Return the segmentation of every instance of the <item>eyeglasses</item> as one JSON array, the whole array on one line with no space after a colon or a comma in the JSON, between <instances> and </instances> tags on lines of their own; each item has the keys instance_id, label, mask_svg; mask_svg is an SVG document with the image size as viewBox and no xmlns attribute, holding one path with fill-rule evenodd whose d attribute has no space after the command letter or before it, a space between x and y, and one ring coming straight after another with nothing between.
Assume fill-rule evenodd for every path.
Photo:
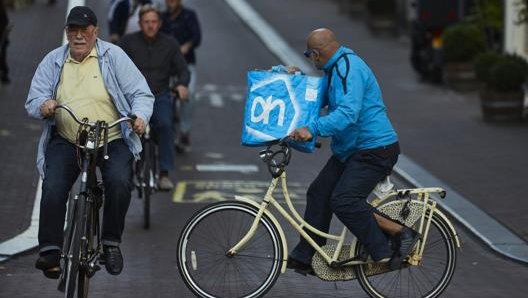
<instances>
[{"instance_id":1,"label":"eyeglasses","mask_svg":"<svg viewBox=\"0 0 528 298\"><path fill-rule=\"evenodd\" d=\"M88 27L80 27L74 26L76 27L66 27L66 31L67 35L72 36L76 36L80 33L82 37L86 37L90 35L95 31L93 30L89 30Z\"/></svg>"},{"instance_id":2,"label":"eyeglasses","mask_svg":"<svg viewBox=\"0 0 528 298\"><path fill-rule=\"evenodd\" d=\"M312 54L315 54L320 55L320 51L316 49L308 49L303 52L305 53L303 53L306 58L311 58Z\"/></svg>"}]
</instances>

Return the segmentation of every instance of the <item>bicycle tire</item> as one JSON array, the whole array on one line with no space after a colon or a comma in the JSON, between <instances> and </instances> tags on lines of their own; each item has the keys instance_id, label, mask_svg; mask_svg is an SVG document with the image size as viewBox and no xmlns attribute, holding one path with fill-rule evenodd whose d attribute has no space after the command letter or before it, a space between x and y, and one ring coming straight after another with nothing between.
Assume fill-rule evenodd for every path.
<instances>
[{"instance_id":1,"label":"bicycle tire","mask_svg":"<svg viewBox=\"0 0 528 298\"><path fill-rule=\"evenodd\" d=\"M143 156L144 158L141 163L140 174L141 179L140 183L141 193L141 197L143 201L143 229L149 229L150 225L150 200L152 192L152 183L153 179L152 164L152 150L150 142L145 142L143 149Z\"/></svg>"},{"instance_id":2,"label":"bicycle tire","mask_svg":"<svg viewBox=\"0 0 528 298\"><path fill-rule=\"evenodd\" d=\"M76 286L81 258L81 243L85 228L85 223L86 195L80 194L75 205L75 215L72 227L71 228L71 236L69 240L68 250L65 259L65 298L73 298L75 293Z\"/></svg>"},{"instance_id":3,"label":"bicycle tire","mask_svg":"<svg viewBox=\"0 0 528 298\"><path fill-rule=\"evenodd\" d=\"M281 238L272 220L264 214L259 222L256 233L246 245L233 257L227 257L226 252L240 240L248 231L258 212L257 208L247 203L235 201L227 201L212 204L200 210L188 221L183 230L178 242L177 258L179 271L186 285L196 296L205 298L220 297L262 297L274 284L280 273L284 253Z\"/></svg>"},{"instance_id":4,"label":"bicycle tire","mask_svg":"<svg viewBox=\"0 0 528 298\"><path fill-rule=\"evenodd\" d=\"M81 262L83 265L80 269L78 275L78 283L77 287L78 291L78 298L88 298L88 293L91 275L88 273L89 267L88 263L92 258L95 253L97 248L94 239L96 234L98 217L97 216L98 209L94 205L94 200L86 203L87 214L85 228L85 232L86 238L81 244Z\"/></svg>"},{"instance_id":5,"label":"bicycle tire","mask_svg":"<svg viewBox=\"0 0 528 298\"><path fill-rule=\"evenodd\" d=\"M388 269L381 272L383 274L374 274L369 276L367 272L372 272L372 266L381 266L379 265L369 264L356 266L356 273L360 284L364 291L371 297L381 298L400 297L425 297L429 298L438 297L447 287L454 273L457 259L457 255L456 244L447 223L437 213L433 215L426 242L422 260L418 266L406 265L401 269L388 272ZM356 254L360 253L362 248L360 244L356 249Z\"/></svg>"}]
</instances>

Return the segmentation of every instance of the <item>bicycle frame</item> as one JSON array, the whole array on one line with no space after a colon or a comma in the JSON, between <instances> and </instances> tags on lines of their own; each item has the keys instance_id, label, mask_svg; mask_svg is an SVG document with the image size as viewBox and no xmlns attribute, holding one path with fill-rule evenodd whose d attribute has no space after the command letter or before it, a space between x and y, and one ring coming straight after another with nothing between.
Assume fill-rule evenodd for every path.
<instances>
[{"instance_id":1,"label":"bicycle frame","mask_svg":"<svg viewBox=\"0 0 528 298\"><path fill-rule=\"evenodd\" d=\"M109 124L104 121L89 122L86 118L79 120L68 106L60 105L56 107L66 110L76 122L80 125L77 146L83 151L81 166L79 191L73 199L73 209L71 218L68 218L68 230L66 242L68 246L74 243L73 247L68 247L63 257L65 261L64 268L58 287L60 291L66 290L66 297L73 297L76 287L80 296L86 297L88 289L88 279L92 277L99 268L97 264L102 249L99 216L99 209L102 204L104 189L99 185L96 170L97 155L100 147L101 135L102 139L103 157L106 161L109 157L107 152L108 138L108 130L122 122L135 119L134 115L123 117ZM80 281L76 286L75 278ZM95 246L94 236L97 236Z\"/></svg>"},{"instance_id":2,"label":"bicycle frame","mask_svg":"<svg viewBox=\"0 0 528 298\"><path fill-rule=\"evenodd\" d=\"M284 251L288 251L286 237L282 228L278 221L268 208L271 204L289 223L323 258L330 267L336 263L347 238L347 229L345 225L339 235L327 233L319 230L307 223L294 207L287 188L286 173L282 172L280 176L273 178L267 191L261 202L259 203L252 199L237 195L234 199L248 203L258 208L258 212L251 227L245 236L234 246L228 251L227 255L235 255L255 234L260 218L265 214L274 222L279 232ZM443 197L446 192L440 188L418 188L416 189L391 190L383 193L381 197L375 198L371 204L376 208L389 199L397 196L402 197L409 197L410 202L410 195L416 195L416 201L421 202L423 208L421 212L420 224L418 230L422 235L422 239L417 246L418 247L412 255L409 262L413 265L419 265L427 238L427 234L434 213L445 219L449 226L452 236L455 240L457 247L461 247L454 228L443 213L437 207L437 202L431 199L430 195L435 193ZM317 235L328 239L337 241L335 252L331 256L309 236L304 229L305 228ZM287 209L282 206L272 195L280 182L283 196L286 202ZM351 258L358 240L355 237L351 244L352 248L350 250ZM353 265L364 264L364 261L351 261L342 265ZM281 270L283 274L286 269L287 258L284 258Z\"/></svg>"}]
</instances>

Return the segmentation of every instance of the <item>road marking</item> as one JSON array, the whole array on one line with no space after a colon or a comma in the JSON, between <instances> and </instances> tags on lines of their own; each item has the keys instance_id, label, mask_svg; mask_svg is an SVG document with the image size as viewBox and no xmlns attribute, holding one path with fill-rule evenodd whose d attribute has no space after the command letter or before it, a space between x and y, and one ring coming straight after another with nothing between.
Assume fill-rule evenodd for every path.
<instances>
[{"instance_id":1,"label":"road marking","mask_svg":"<svg viewBox=\"0 0 528 298\"><path fill-rule=\"evenodd\" d=\"M38 232L39 218L40 201L41 197L42 180L38 179L37 188L35 197L35 201L33 207L30 226L22 233L4 242L0 243L0 262L4 261L15 254L23 252L33 248L38 245L38 241L37 236Z\"/></svg>"},{"instance_id":2,"label":"road marking","mask_svg":"<svg viewBox=\"0 0 528 298\"><path fill-rule=\"evenodd\" d=\"M173 203L197 203L214 202L234 199L235 195L239 195L251 198L257 201L261 200L270 186L270 181L242 180L185 180L177 182L173 196ZM305 204L305 193L308 186L300 183L292 182L288 182L288 189L290 197L295 204ZM282 192L277 192L275 198L279 201L283 201Z\"/></svg>"},{"instance_id":3,"label":"road marking","mask_svg":"<svg viewBox=\"0 0 528 298\"><path fill-rule=\"evenodd\" d=\"M204 172L233 172L250 173L254 173L259 171L259 170L258 166L254 165L241 165L221 164L197 164L196 166L196 170Z\"/></svg>"},{"instance_id":4,"label":"road marking","mask_svg":"<svg viewBox=\"0 0 528 298\"><path fill-rule=\"evenodd\" d=\"M297 66L305 72L309 74L314 74L314 67L303 57L299 55L291 54L296 52L252 7L248 4L246 0L224 0L235 12L254 32L265 44L269 51L273 53L286 65Z\"/></svg>"},{"instance_id":5,"label":"road marking","mask_svg":"<svg viewBox=\"0 0 528 298\"><path fill-rule=\"evenodd\" d=\"M223 98L221 94L214 92L216 93L212 93L209 95L209 99L211 106L218 108L222 108L224 105L224 103Z\"/></svg>"}]
</instances>

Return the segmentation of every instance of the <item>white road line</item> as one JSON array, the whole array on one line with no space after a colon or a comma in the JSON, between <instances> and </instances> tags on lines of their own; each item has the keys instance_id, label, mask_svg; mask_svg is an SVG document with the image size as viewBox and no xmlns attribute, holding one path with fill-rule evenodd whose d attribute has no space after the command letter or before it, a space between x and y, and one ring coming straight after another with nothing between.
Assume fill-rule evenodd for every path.
<instances>
[{"instance_id":1,"label":"white road line","mask_svg":"<svg viewBox=\"0 0 528 298\"><path fill-rule=\"evenodd\" d=\"M224 0L237 14L255 33L265 44L267 46L268 50L275 54L278 59L288 66L296 66L308 74L314 74L314 67L303 57L299 55L291 55L296 52L290 46L259 14L244 0Z\"/></svg>"},{"instance_id":2,"label":"white road line","mask_svg":"<svg viewBox=\"0 0 528 298\"><path fill-rule=\"evenodd\" d=\"M196 165L196 169L197 171L206 172L231 172L250 173L254 173L259 171L259 170L258 166L254 165L244 165L222 164L198 164Z\"/></svg>"},{"instance_id":3,"label":"white road line","mask_svg":"<svg viewBox=\"0 0 528 298\"><path fill-rule=\"evenodd\" d=\"M216 108L222 108L224 105L224 103L222 95L218 93L214 92L209 95L209 99L211 106L215 107Z\"/></svg>"}]
</instances>

